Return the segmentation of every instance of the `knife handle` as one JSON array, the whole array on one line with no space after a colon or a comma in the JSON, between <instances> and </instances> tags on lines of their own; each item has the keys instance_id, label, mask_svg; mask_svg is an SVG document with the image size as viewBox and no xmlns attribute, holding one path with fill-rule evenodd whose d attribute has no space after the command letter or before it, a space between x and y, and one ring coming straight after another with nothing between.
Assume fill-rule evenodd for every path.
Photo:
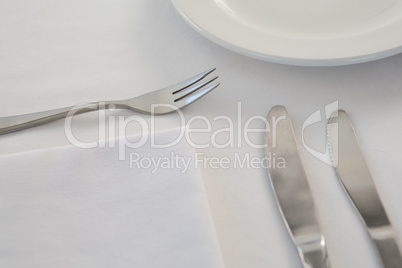
<instances>
[{"instance_id":1,"label":"knife handle","mask_svg":"<svg viewBox=\"0 0 402 268\"><path fill-rule=\"evenodd\" d=\"M377 248L379 254L381 258L384 268L402 267L402 259L397 242L396 243L395 233L392 227L390 225L388 226L373 228L368 228L369 233Z\"/></svg>"},{"instance_id":2,"label":"knife handle","mask_svg":"<svg viewBox=\"0 0 402 268\"><path fill-rule=\"evenodd\" d=\"M387 239L373 239L376 245L379 252L380 256L387 256L386 258L382 258L382 263L383 261L384 268L389 268L402 267L401 255L399 251L399 249L394 239L390 238L385 238Z\"/></svg>"},{"instance_id":3,"label":"knife handle","mask_svg":"<svg viewBox=\"0 0 402 268\"><path fill-rule=\"evenodd\" d=\"M310 234L302 239L296 237L294 238L297 249L304 268L330 268L330 264L326 249L324 237L321 234L318 233L314 234Z\"/></svg>"}]
</instances>

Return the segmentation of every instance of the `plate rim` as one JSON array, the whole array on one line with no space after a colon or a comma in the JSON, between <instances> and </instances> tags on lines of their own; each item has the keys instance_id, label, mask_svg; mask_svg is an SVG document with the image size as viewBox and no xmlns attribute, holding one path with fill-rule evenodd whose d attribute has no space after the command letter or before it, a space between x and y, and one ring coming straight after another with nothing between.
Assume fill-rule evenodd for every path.
<instances>
[{"instance_id":1,"label":"plate rim","mask_svg":"<svg viewBox=\"0 0 402 268\"><path fill-rule=\"evenodd\" d=\"M240 45L236 42L226 40L218 34L214 33L204 25L198 21L187 12L181 3L187 0L171 0L175 8L180 15L189 25L203 36L213 42L232 51L250 57L265 61L289 65L302 66L338 66L362 63L376 60L392 56L397 54L402 53L402 39L398 41L398 45L380 50L374 51L371 53L363 53L352 56L338 57L311 58L305 57L288 57L251 49L251 48ZM353 36L348 36L347 38L363 36L367 35L367 33L362 34L357 34ZM402 26L402 15L401 18L396 24ZM198 0L198 4L204 1L215 2L211 0ZM209 19L213 21L214 17L209 14ZM202 9L198 9L205 13L209 10ZM270 35L264 33L260 33L261 36L265 35L266 37ZM337 40L346 39L342 37ZM215 24L217 21L215 18Z\"/></svg>"}]
</instances>

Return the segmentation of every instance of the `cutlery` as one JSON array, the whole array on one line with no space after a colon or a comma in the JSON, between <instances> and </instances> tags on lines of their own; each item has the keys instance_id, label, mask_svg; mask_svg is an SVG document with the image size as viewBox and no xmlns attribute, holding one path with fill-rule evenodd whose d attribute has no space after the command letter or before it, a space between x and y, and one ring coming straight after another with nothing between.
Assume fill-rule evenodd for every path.
<instances>
[{"instance_id":1,"label":"cutlery","mask_svg":"<svg viewBox=\"0 0 402 268\"><path fill-rule=\"evenodd\" d=\"M268 157L284 158L285 167L281 167L269 166L270 179L283 220L299 254L302 263L304 268L330 267L329 260L327 254L324 237L320 229L313 199L299 153L292 126L289 116L285 107L281 106L275 106L270 111L267 118L271 129L266 136L267 146L266 153Z\"/></svg>"},{"instance_id":2,"label":"cutlery","mask_svg":"<svg viewBox=\"0 0 402 268\"><path fill-rule=\"evenodd\" d=\"M128 99L101 102L88 104L83 107L74 106L45 111L29 114L9 116L10 117L0 117L0 135L44 124L70 116L112 107L119 109L128 109L139 113L161 115L169 113L186 106L194 102L207 94L220 85L218 83L207 86L219 77L215 77L207 80L204 79L216 69L214 68L172 86L147 93L143 95Z\"/></svg>"},{"instance_id":3,"label":"cutlery","mask_svg":"<svg viewBox=\"0 0 402 268\"><path fill-rule=\"evenodd\" d=\"M345 111L340 110L333 114L329 120L329 141L336 172L342 184L346 194L349 198L366 226L369 234L378 250L378 252L382 260L384 267L388 268L395 267L402 267L402 261L400 252L396 241L395 232L392 227L377 191L372 177L363 155L354 129L349 117Z\"/></svg>"}]
</instances>

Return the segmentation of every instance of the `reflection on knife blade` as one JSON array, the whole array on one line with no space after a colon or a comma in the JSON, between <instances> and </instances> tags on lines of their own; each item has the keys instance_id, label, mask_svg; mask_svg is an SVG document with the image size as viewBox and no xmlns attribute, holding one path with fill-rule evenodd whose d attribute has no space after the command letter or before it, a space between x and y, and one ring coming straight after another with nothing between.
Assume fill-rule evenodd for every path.
<instances>
[{"instance_id":1,"label":"reflection on knife blade","mask_svg":"<svg viewBox=\"0 0 402 268\"><path fill-rule=\"evenodd\" d=\"M281 106L275 106L270 111L267 119L270 125L274 128L267 133L266 137L268 146L266 152L267 155L275 155L283 158L286 162L286 167L282 168L270 167L269 170L271 182L283 219L298 251L302 263L305 268L310 267L314 268L319 267L329 267L324 237L321 232L315 211L315 206L300 157L295 139L293 130L290 119L285 107Z\"/></svg>"},{"instance_id":2,"label":"reflection on knife blade","mask_svg":"<svg viewBox=\"0 0 402 268\"><path fill-rule=\"evenodd\" d=\"M402 260L395 237L395 232L391 225L376 189L371 174L365 161L352 125L350 120L345 111L340 110L332 115L329 121L329 138L330 146L337 174L343 185L346 192L365 224L369 233L377 248L385 268L393 268L402 267Z\"/></svg>"}]
</instances>

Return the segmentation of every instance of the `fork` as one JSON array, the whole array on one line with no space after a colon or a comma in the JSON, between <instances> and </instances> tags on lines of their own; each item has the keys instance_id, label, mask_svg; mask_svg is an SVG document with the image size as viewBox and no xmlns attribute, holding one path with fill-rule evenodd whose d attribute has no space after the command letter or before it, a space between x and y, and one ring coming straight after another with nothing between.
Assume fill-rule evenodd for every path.
<instances>
[{"instance_id":1,"label":"fork","mask_svg":"<svg viewBox=\"0 0 402 268\"><path fill-rule=\"evenodd\" d=\"M218 78L217 76L209 80L203 79L217 69L213 68L177 84L141 95L130 99L90 103L85 105L67 107L51 110L28 114L10 116L8 117L0 117L0 135L17 131L33 127L75 115L109 108L124 109L132 110L136 112L147 114L161 115L173 112L186 106L196 101L210 92L214 89L219 86L219 82L207 87L206 86Z\"/></svg>"}]
</instances>

